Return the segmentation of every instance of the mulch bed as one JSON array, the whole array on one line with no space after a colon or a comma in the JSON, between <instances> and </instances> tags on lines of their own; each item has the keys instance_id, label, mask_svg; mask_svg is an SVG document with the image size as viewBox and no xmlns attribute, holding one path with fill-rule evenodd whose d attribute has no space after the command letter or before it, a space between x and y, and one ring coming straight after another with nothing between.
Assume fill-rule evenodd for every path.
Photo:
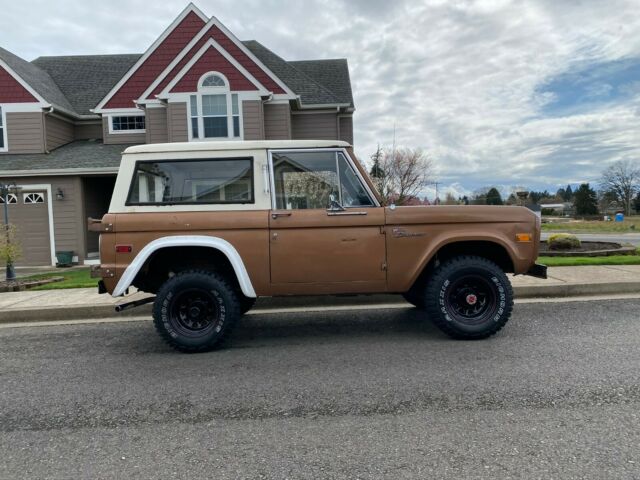
<instances>
[{"instance_id":1,"label":"mulch bed","mask_svg":"<svg viewBox=\"0 0 640 480\"><path fill-rule=\"evenodd\" d=\"M579 248L567 250L550 250L546 241L541 241L540 246L540 256L559 257L570 257L579 256L592 257L601 256L624 255L636 255L636 248L632 246L622 246L618 243L610 242L582 241Z\"/></svg>"},{"instance_id":2,"label":"mulch bed","mask_svg":"<svg viewBox=\"0 0 640 480\"><path fill-rule=\"evenodd\" d=\"M52 277L47 279L35 280L31 280L27 281L18 279L14 281L5 281L7 280L0 281L0 293L5 292L18 291L22 291L30 289L42 285L62 281L64 280L64 277Z\"/></svg>"}]
</instances>

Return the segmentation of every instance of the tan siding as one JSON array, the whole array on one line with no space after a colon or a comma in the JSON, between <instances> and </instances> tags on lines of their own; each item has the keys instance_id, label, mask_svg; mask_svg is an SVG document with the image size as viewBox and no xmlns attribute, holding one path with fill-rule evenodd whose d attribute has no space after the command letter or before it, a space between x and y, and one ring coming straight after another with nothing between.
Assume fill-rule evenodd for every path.
<instances>
[{"instance_id":1,"label":"tan siding","mask_svg":"<svg viewBox=\"0 0 640 480\"><path fill-rule=\"evenodd\" d=\"M37 112L7 112L6 117L7 129L8 153L44 153L44 136L43 113Z\"/></svg>"},{"instance_id":2,"label":"tan siding","mask_svg":"<svg viewBox=\"0 0 640 480\"><path fill-rule=\"evenodd\" d=\"M320 113L316 114L300 114L292 115L292 135L293 139L333 140L338 139L337 124L337 114L333 113Z\"/></svg>"},{"instance_id":3,"label":"tan siding","mask_svg":"<svg viewBox=\"0 0 640 480\"><path fill-rule=\"evenodd\" d=\"M264 121L265 139L270 140L284 140L292 138L292 129L290 108L288 104L264 104Z\"/></svg>"},{"instance_id":4,"label":"tan siding","mask_svg":"<svg viewBox=\"0 0 640 480\"><path fill-rule=\"evenodd\" d=\"M264 124L262 102L259 100L253 100L251 101L245 101L242 103L243 117L243 130L244 140L265 140L264 128Z\"/></svg>"},{"instance_id":5,"label":"tan siding","mask_svg":"<svg viewBox=\"0 0 640 480\"><path fill-rule=\"evenodd\" d=\"M340 132L339 139L347 142L353 145L353 116L344 116L339 118L339 126Z\"/></svg>"},{"instance_id":6,"label":"tan siding","mask_svg":"<svg viewBox=\"0 0 640 480\"><path fill-rule=\"evenodd\" d=\"M74 127L73 123L50 115L45 115L46 143L46 149L51 151L58 147L74 141Z\"/></svg>"},{"instance_id":7,"label":"tan siding","mask_svg":"<svg viewBox=\"0 0 640 480\"><path fill-rule=\"evenodd\" d=\"M101 121L100 122L92 123L75 124L75 131L74 135L76 140L93 139L103 139L103 130Z\"/></svg>"},{"instance_id":8,"label":"tan siding","mask_svg":"<svg viewBox=\"0 0 640 480\"><path fill-rule=\"evenodd\" d=\"M103 142L106 144L144 144L146 141L146 133L132 134L119 133L115 134L109 134L109 118L105 116L102 120L103 124Z\"/></svg>"},{"instance_id":9,"label":"tan siding","mask_svg":"<svg viewBox=\"0 0 640 480\"><path fill-rule=\"evenodd\" d=\"M166 143L168 140L167 115L167 109L163 107L164 108L147 108L146 113L146 143Z\"/></svg>"},{"instance_id":10,"label":"tan siding","mask_svg":"<svg viewBox=\"0 0 640 480\"><path fill-rule=\"evenodd\" d=\"M184 103L169 103L167 110L168 140L170 142L188 142L187 117L187 104L183 102Z\"/></svg>"}]
</instances>

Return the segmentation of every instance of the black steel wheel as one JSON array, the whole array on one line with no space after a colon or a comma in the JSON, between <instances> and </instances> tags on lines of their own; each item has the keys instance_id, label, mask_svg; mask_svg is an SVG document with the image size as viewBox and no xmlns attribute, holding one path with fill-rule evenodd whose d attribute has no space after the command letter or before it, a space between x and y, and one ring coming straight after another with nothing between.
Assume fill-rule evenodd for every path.
<instances>
[{"instance_id":1,"label":"black steel wheel","mask_svg":"<svg viewBox=\"0 0 640 480\"><path fill-rule=\"evenodd\" d=\"M513 295L510 283L503 271L493 262L485 258L474 256L460 256L445 261L436 269L428 280L425 296L425 302L428 316L440 329L453 338L466 339L476 339L485 338L498 332L509 320L513 306Z\"/></svg>"},{"instance_id":2,"label":"black steel wheel","mask_svg":"<svg viewBox=\"0 0 640 480\"><path fill-rule=\"evenodd\" d=\"M172 347L185 352L197 352L211 350L221 345L241 315L239 296L223 277L214 273L199 271L185 271L173 277L163 284L157 293L153 311L154 323L158 332Z\"/></svg>"}]
</instances>

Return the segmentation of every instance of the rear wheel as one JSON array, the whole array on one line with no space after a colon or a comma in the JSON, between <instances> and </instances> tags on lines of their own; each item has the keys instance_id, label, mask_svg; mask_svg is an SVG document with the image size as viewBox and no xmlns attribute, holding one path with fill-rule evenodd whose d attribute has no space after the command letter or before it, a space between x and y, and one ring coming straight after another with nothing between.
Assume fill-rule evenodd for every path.
<instances>
[{"instance_id":1,"label":"rear wheel","mask_svg":"<svg viewBox=\"0 0 640 480\"><path fill-rule=\"evenodd\" d=\"M496 264L484 258L475 256L459 256L443 262L433 273L427 284L425 294L425 302L428 315L437 326L451 337L461 339L479 339L488 337L498 332L509 320L513 305L513 297L512 288L506 275Z\"/></svg>"},{"instance_id":2,"label":"rear wheel","mask_svg":"<svg viewBox=\"0 0 640 480\"><path fill-rule=\"evenodd\" d=\"M211 350L220 347L241 315L240 301L236 292L223 277L217 274L203 271L186 271L175 276L164 283L157 293L153 311L154 323L158 332L169 345L183 352L198 352Z\"/></svg>"}]
</instances>

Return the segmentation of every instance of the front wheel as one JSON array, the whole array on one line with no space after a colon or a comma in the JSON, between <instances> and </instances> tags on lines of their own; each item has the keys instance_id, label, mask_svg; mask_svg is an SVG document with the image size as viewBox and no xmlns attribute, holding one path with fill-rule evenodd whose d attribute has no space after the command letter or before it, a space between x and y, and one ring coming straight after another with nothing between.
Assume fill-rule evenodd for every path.
<instances>
[{"instance_id":1,"label":"front wheel","mask_svg":"<svg viewBox=\"0 0 640 480\"><path fill-rule=\"evenodd\" d=\"M474 256L458 256L443 262L433 273L427 284L425 295L425 302L428 315L436 325L449 336L459 339L477 339L486 338L498 332L509 320L513 306L513 294L511 285L505 273L493 262L485 258Z\"/></svg>"},{"instance_id":2,"label":"front wheel","mask_svg":"<svg viewBox=\"0 0 640 480\"><path fill-rule=\"evenodd\" d=\"M163 284L157 293L153 311L154 324L158 332L169 345L183 352L198 352L211 350L220 347L241 315L241 308L238 295L222 275L201 271L186 271L172 277Z\"/></svg>"}]
</instances>

